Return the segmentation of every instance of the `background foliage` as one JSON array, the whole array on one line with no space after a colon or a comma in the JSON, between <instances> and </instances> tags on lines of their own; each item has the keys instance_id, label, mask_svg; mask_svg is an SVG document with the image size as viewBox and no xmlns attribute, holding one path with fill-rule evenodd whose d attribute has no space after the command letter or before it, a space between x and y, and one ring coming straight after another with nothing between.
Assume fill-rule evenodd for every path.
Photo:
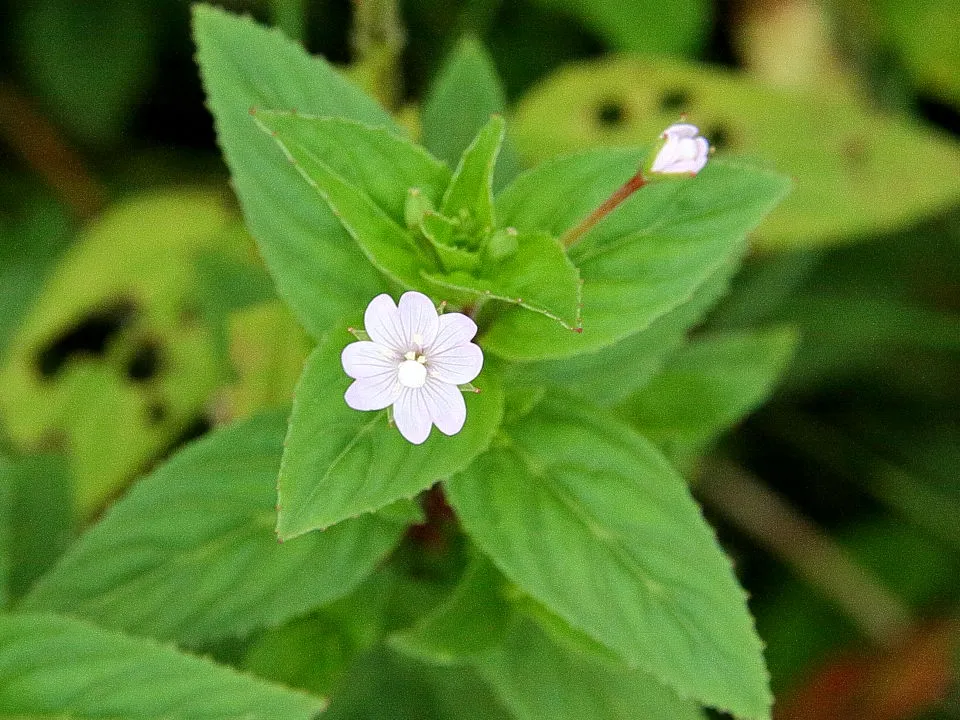
<instances>
[{"instance_id":1,"label":"background foliage","mask_svg":"<svg viewBox=\"0 0 960 720\"><path fill-rule=\"evenodd\" d=\"M0 717L73 712L72 717L312 717L329 697L332 717L698 717L700 710L612 658L595 633L616 639L622 627L581 635L540 603L564 604L547 576L523 593L468 546L434 492L421 507L404 501L277 546L273 538L276 469L292 390L316 340L375 295L379 274L355 272L360 254L308 185L286 192L284 159L265 166L260 151L272 143L245 111L256 104L324 114L332 97L350 96L355 119L388 124L419 139L452 167L493 110L505 112L508 131L493 183L500 190L521 170L566 153L596 149L599 173L636 164L635 151L686 111L717 147L717 174L700 178L723 189L723 169L747 162L791 176L793 192L751 235L742 269L731 271L735 257L684 255L708 283L641 334L610 321L611 348L585 347L574 360L530 356L523 318L492 340L501 356L530 360L511 382L547 377L549 394L573 385L652 442L685 473L735 564L766 648L778 718L960 718L954 677L960 572L960 395L958 391L960 195L960 5L952 1L610 2L599 0L405 0L234 0L220 5L273 25L335 64L389 112L295 52L265 54L258 72L286 94L263 98L238 61L224 70L232 79L241 113L217 120L234 178L231 186L201 89L187 5L177 0L3 0L0 61L0 554ZM542 484L471 507L469 471L447 487L458 515L480 546L498 527L490 513L550 505L538 497L563 480L548 464ZM505 415L525 453L555 458L574 444L548 445L526 413L543 399L533 389L470 412ZM252 233L284 233L289 244L259 250L291 279L275 287L241 220L236 196L257 206ZM499 195L496 211L517 225L564 221L534 215L541 202ZM598 443L631 443L583 420ZM662 259L663 293L682 292L671 284L672 253ZM232 486L230 468L242 468L249 482ZM470 645L484 630L495 625L503 634ZM603 199L583 194L573 215ZM565 175L548 163L542 186ZM571 535L590 530L570 517Z\"/></svg>"}]
</instances>

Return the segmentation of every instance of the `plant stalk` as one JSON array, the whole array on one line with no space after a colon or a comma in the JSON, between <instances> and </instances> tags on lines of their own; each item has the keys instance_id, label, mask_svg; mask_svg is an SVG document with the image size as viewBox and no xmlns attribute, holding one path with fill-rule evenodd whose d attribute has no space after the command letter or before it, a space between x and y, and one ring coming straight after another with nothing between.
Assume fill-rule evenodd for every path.
<instances>
[{"instance_id":1,"label":"plant stalk","mask_svg":"<svg viewBox=\"0 0 960 720\"><path fill-rule=\"evenodd\" d=\"M646 185L647 181L643 174L641 169L620 187L604 202L577 226L568 231L562 236L561 241L564 248L568 249L578 242L585 234L635 192Z\"/></svg>"}]
</instances>

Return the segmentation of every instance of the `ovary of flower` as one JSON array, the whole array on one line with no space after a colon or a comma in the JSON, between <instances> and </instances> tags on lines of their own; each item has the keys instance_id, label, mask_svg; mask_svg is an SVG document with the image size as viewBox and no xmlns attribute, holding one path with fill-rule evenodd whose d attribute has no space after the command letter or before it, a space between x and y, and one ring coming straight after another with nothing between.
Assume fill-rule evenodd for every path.
<instances>
[{"instance_id":1,"label":"ovary of flower","mask_svg":"<svg viewBox=\"0 0 960 720\"><path fill-rule=\"evenodd\" d=\"M666 174L688 174L695 175L706 165L709 153L709 142L699 134L699 129L692 124L680 123L668 127L661 136L665 141L650 168L651 172Z\"/></svg>"},{"instance_id":2,"label":"ovary of flower","mask_svg":"<svg viewBox=\"0 0 960 720\"><path fill-rule=\"evenodd\" d=\"M402 436L411 443L420 444L426 440L433 424L445 435L454 435L462 429L466 418L466 404L458 386L472 381L480 372L483 362L482 350L471 341L478 327L468 316L458 313L439 315L432 301L426 295L411 291L403 294L396 306L389 295L383 293L372 300L364 313L365 330L370 340L351 343L344 348L341 358L344 370L354 381L344 394L347 405L355 410L381 410L393 405L393 418Z\"/></svg>"}]
</instances>

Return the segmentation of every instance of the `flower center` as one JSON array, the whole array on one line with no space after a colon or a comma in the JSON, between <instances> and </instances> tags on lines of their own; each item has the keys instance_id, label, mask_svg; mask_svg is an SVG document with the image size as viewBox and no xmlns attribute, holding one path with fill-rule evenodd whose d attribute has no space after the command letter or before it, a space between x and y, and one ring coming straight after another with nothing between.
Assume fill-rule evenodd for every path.
<instances>
[{"instance_id":1,"label":"flower center","mask_svg":"<svg viewBox=\"0 0 960 720\"><path fill-rule=\"evenodd\" d=\"M421 387L425 384L427 376L427 371L424 364L418 359L407 359L400 364L398 368L398 381L404 386L410 388L417 388Z\"/></svg>"}]
</instances>

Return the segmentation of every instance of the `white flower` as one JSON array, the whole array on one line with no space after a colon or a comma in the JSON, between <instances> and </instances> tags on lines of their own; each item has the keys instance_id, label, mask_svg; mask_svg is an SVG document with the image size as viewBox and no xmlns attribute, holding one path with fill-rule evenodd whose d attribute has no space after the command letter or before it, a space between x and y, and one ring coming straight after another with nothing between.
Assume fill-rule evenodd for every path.
<instances>
[{"instance_id":1,"label":"white flower","mask_svg":"<svg viewBox=\"0 0 960 720\"><path fill-rule=\"evenodd\" d=\"M692 124L680 123L668 127L661 136L665 141L657 155L650 169L653 173L672 174L688 174L695 175L706 165L709 153L709 142L699 134L699 129Z\"/></svg>"},{"instance_id":2,"label":"white flower","mask_svg":"<svg viewBox=\"0 0 960 720\"><path fill-rule=\"evenodd\" d=\"M415 445L427 440L432 423L445 435L454 435L462 429L466 418L466 406L459 385L471 382L481 371L484 356L479 346L471 342L477 331L476 323L464 314L450 313L439 315L431 300L420 292L405 292L396 306L389 295L381 294L372 300L365 311L365 330L370 340L351 343L344 348L341 359L345 373L355 380L344 394L348 407L359 410L380 410L392 405L394 420L402 436Z\"/></svg>"}]
</instances>

